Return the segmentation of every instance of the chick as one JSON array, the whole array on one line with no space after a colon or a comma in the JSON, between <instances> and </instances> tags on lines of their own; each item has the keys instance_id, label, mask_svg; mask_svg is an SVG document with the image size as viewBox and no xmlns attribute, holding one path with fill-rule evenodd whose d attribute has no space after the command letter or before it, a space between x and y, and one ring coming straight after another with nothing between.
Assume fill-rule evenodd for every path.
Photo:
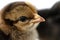
<instances>
[{"instance_id":1,"label":"chick","mask_svg":"<svg viewBox=\"0 0 60 40\"><path fill-rule=\"evenodd\" d=\"M24 2L15 2L13 3L12 3L5 7L1 12L1 16L0 20L1 20L0 24L0 28L5 34L10 36L9 40L37 40L38 39L39 40L37 30L36 32L36 28L40 22L44 22L45 20L45 19L37 14L36 8L32 5L28 3Z\"/></svg>"}]
</instances>

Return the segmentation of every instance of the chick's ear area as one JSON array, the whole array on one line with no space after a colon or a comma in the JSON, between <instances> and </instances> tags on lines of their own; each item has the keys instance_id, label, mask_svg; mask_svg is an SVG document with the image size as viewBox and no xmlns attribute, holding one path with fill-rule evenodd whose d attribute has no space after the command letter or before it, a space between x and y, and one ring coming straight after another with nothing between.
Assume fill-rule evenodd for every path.
<instances>
[{"instance_id":1,"label":"chick's ear area","mask_svg":"<svg viewBox=\"0 0 60 40\"><path fill-rule=\"evenodd\" d=\"M2 18L2 14L0 10L0 30L6 34L7 36L9 32L8 31L8 27L7 27L2 23L4 23Z\"/></svg>"}]
</instances>

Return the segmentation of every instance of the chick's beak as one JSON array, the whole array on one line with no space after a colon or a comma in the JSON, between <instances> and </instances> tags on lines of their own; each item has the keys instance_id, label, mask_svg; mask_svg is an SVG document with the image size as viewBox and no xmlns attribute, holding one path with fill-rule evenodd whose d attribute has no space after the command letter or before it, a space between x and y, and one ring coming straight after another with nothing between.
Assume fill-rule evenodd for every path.
<instances>
[{"instance_id":1,"label":"chick's beak","mask_svg":"<svg viewBox=\"0 0 60 40\"><path fill-rule=\"evenodd\" d=\"M34 22L44 22L46 20L42 17L35 19Z\"/></svg>"},{"instance_id":2,"label":"chick's beak","mask_svg":"<svg viewBox=\"0 0 60 40\"><path fill-rule=\"evenodd\" d=\"M44 22L46 20L44 18L38 15L36 15L35 19L32 21L35 23L40 22Z\"/></svg>"}]
</instances>

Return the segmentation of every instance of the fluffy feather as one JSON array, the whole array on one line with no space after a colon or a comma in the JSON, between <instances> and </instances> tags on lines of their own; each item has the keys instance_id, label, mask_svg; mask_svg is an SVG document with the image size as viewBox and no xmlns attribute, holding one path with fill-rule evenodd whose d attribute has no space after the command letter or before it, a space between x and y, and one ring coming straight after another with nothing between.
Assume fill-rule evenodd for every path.
<instances>
[{"instance_id":1,"label":"fluffy feather","mask_svg":"<svg viewBox=\"0 0 60 40\"><path fill-rule=\"evenodd\" d=\"M0 24L1 27L0 28L5 34L10 35L10 40L34 40L39 39L38 36L38 32L37 34L36 28L40 22L46 21L45 20L45 19L37 14L37 12L34 6L30 4L23 2L15 2L13 3L12 3L7 6L2 10L1 15L1 19L0 20L2 20Z\"/></svg>"}]
</instances>

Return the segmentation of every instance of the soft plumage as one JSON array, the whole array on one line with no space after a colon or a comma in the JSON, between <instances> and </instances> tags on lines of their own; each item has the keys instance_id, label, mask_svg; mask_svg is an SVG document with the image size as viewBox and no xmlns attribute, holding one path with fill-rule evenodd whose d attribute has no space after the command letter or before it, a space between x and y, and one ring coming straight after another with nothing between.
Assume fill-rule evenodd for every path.
<instances>
[{"instance_id":1,"label":"soft plumage","mask_svg":"<svg viewBox=\"0 0 60 40\"><path fill-rule=\"evenodd\" d=\"M39 40L37 30L36 32L36 27L37 27L39 23L45 21L45 19L37 14L37 12L34 6L28 3L22 2L15 2L13 3L12 3L5 7L1 12L1 16L0 20L1 20L0 24L0 28L5 34L10 36L9 40L34 40L38 39Z\"/></svg>"}]
</instances>

